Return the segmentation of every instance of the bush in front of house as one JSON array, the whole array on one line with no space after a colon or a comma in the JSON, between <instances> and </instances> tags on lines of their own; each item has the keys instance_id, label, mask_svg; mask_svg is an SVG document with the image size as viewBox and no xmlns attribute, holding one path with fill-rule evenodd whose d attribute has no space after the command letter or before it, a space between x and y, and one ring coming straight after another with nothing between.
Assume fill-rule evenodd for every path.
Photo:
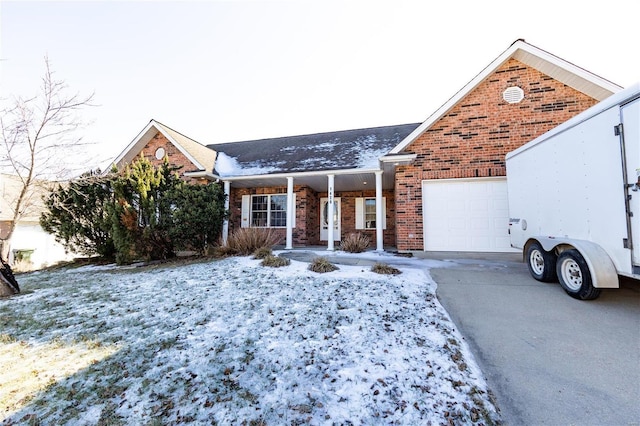
<instances>
[{"instance_id":1,"label":"bush in front of house","mask_svg":"<svg viewBox=\"0 0 640 426\"><path fill-rule=\"evenodd\" d=\"M178 250L192 251L198 254L205 254L220 235L226 214L224 207L225 196L220 184L212 183L207 185L191 184L180 179L177 168L169 165L167 160L158 168L148 160L142 156L121 170L114 167L110 173L90 172L52 192L45 202L48 210L41 215L40 224L69 250L83 255L113 258L121 265L139 260L160 260L173 257Z\"/></svg>"},{"instance_id":2,"label":"bush in front of house","mask_svg":"<svg viewBox=\"0 0 640 426\"><path fill-rule=\"evenodd\" d=\"M321 273L331 272L340 269L330 262L327 258L323 257L315 257L309 265L308 269L314 272Z\"/></svg>"},{"instance_id":3,"label":"bush in front of house","mask_svg":"<svg viewBox=\"0 0 640 426\"><path fill-rule=\"evenodd\" d=\"M182 182L168 192L165 204L170 212L168 219L165 223L168 229L169 236L176 250L194 251L199 254L206 254L220 237L226 214L224 206L226 196L221 185L213 183L207 184L189 184Z\"/></svg>"},{"instance_id":4,"label":"bush in front of house","mask_svg":"<svg viewBox=\"0 0 640 426\"><path fill-rule=\"evenodd\" d=\"M264 259L268 257L273 255L272 248L270 247L261 247L254 251L253 256L254 259Z\"/></svg>"},{"instance_id":5,"label":"bush in front of house","mask_svg":"<svg viewBox=\"0 0 640 426\"><path fill-rule=\"evenodd\" d=\"M391 275L395 275L402 274L400 270L387 264L383 263L377 263L372 266L371 271L380 274Z\"/></svg>"},{"instance_id":6,"label":"bush in front of house","mask_svg":"<svg viewBox=\"0 0 640 426\"><path fill-rule=\"evenodd\" d=\"M55 236L56 241L63 245L69 252L76 253L86 256L93 256L97 255L106 258L114 258L116 250L112 235L112 223L108 209L113 200L112 178L98 170L93 170L83 174L76 179L66 184L60 184L44 199L45 209L40 218L40 224L45 231Z\"/></svg>"},{"instance_id":7,"label":"bush in front of house","mask_svg":"<svg viewBox=\"0 0 640 426\"><path fill-rule=\"evenodd\" d=\"M261 263L262 266L275 267L281 267L290 265L290 260L286 258L270 254L265 257Z\"/></svg>"},{"instance_id":8,"label":"bush in front of house","mask_svg":"<svg viewBox=\"0 0 640 426\"><path fill-rule=\"evenodd\" d=\"M370 240L367 236L360 233L352 233L343 239L341 243L341 250L352 253L360 253L365 251L369 248Z\"/></svg>"},{"instance_id":9,"label":"bush in front of house","mask_svg":"<svg viewBox=\"0 0 640 426\"><path fill-rule=\"evenodd\" d=\"M269 228L241 228L236 230L229 236L225 245L223 245L223 250L229 252L239 255L246 256L254 254L258 249L265 248L271 248L279 242L280 238L278 234Z\"/></svg>"}]
</instances>

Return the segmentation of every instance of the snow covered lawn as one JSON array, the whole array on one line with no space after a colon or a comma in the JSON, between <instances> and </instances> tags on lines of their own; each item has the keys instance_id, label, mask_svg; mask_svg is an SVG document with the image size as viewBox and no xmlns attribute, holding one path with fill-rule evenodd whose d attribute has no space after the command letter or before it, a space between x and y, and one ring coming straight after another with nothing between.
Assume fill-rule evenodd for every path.
<instances>
[{"instance_id":1,"label":"snow covered lawn","mask_svg":"<svg viewBox=\"0 0 640 426\"><path fill-rule=\"evenodd\" d=\"M435 297L435 285L423 270L406 268L396 277L377 275L362 267L340 265L340 270L322 275L308 271L306 263L294 262L285 268L268 268L247 257L178 265L163 265L142 268L88 267L62 271L33 273L19 277L25 294L0 302L0 421L7 425L27 423L88 425L101 424L235 424L258 425L305 424L323 425L344 424L490 424L500 422L481 373L448 316Z\"/></svg>"}]
</instances>

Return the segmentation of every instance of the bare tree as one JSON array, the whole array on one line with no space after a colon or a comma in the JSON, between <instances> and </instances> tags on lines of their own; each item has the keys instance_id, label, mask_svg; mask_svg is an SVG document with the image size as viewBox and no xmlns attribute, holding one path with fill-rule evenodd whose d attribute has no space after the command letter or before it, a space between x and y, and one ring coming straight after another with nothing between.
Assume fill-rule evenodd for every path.
<instances>
[{"instance_id":1,"label":"bare tree","mask_svg":"<svg viewBox=\"0 0 640 426\"><path fill-rule=\"evenodd\" d=\"M77 93L70 93L65 81L55 79L54 74L50 67L49 60L45 56L45 71L40 89L36 96L28 98L14 97L6 102L7 106L0 111L0 170L12 176L11 180L18 182L12 197L5 202L12 214L12 220L6 223L5 235L2 241L2 257L6 259L9 251L10 244L16 225L21 218L33 213L34 206L41 202L41 183L69 177L69 160L85 145L79 132L84 124L79 115L81 109L90 105L94 94L84 97Z\"/></svg>"}]
</instances>

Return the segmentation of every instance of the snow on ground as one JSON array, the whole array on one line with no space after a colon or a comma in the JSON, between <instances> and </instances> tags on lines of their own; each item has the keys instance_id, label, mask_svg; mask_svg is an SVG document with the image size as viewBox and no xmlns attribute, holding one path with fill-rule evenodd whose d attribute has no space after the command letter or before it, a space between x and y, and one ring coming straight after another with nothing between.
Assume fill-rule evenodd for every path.
<instances>
[{"instance_id":1,"label":"snow on ground","mask_svg":"<svg viewBox=\"0 0 640 426\"><path fill-rule=\"evenodd\" d=\"M99 424L242 424L267 425L296 424L330 425L339 424L491 424L500 422L482 375L452 322L435 297L435 285L426 272L402 266L401 276L374 275L367 267L340 265L340 270L322 275L307 270L307 263L293 261L287 268L263 268L258 260L243 257L178 266L168 265L141 268L85 267L67 271L33 273L19 277L25 294L0 302L0 422L7 425L25 423L90 425ZM31 374L47 380L28 397L10 387L11 377L24 368L23 376ZM57 349L70 360L66 370L57 362L48 366L24 361ZM87 363L87 351L94 357Z\"/></svg>"}]
</instances>

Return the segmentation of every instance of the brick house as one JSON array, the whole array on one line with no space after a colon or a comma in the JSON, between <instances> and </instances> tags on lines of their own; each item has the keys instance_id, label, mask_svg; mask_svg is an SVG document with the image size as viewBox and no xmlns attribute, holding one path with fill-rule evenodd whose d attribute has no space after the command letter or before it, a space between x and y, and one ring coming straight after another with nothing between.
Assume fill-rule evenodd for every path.
<instances>
[{"instance_id":1,"label":"brick house","mask_svg":"<svg viewBox=\"0 0 640 426\"><path fill-rule=\"evenodd\" d=\"M519 39L476 76L423 123L409 124L203 146L153 119L115 161L121 166L141 154L159 163L166 155L172 163L183 166L182 172L185 179L223 182L231 215L223 233L242 227L269 227L281 232L285 247L325 244L329 250L346 235L357 231L369 235L377 251L391 246L403 251L419 250L438 251L508 251L505 154L562 123L623 88Z\"/></svg>"}]
</instances>

